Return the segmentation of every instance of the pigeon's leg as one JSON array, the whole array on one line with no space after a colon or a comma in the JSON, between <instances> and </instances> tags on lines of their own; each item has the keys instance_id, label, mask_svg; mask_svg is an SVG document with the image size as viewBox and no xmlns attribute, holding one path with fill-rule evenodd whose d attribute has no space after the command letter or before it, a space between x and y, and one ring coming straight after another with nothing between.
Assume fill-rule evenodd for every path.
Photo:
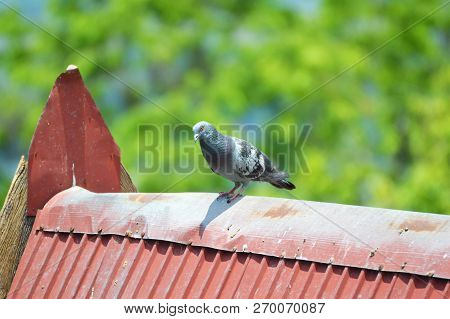
<instances>
[{"instance_id":1,"label":"pigeon's leg","mask_svg":"<svg viewBox=\"0 0 450 319\"><path fill-rule=\"evenodd\" d=\"M243 184L242 182L242 186L239 192L235 193L232 197L227 200L227 203L230 203L237 198L237 197L242 195L245 189L248 185L249 184L248 182L244 182Z\"/></svg>"},{"instance_id":2,"label":"pigeon's leg","mask_svg":"<svg viewBox=\"0 0 450 319\"><path fill-rule=\"evenodd\" d=\"M235 182L235 185L230 191L226 192L221 192L220 191L219 196L227 196L234 195L234 193L236 190L237 189L241 186L241 183L237 182Z\"/></svg>"}]
</instances>

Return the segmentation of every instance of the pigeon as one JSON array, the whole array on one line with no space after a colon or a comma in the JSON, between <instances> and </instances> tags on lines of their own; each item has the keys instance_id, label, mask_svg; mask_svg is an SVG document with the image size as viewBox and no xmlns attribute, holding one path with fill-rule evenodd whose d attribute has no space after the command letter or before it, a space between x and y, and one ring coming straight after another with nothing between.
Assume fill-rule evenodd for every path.
<instances>
[{"instance_id":1,"label":"pigeon","mask_svg":"<svg viewBox=\"0 0 450 319\"><path fill-rule=\"evenodd\" d=\"M289 176L286 172L278 170L266 155L247 141L234 137L224 135L217 131L215 127L208 122L202 121L193 126L194 138L195 142L199 141L202 153L205 159L213 172L235 183L233 188L227 192L221 192L219 196L224 196L228 197L227 203L231 202L243 193L245 189L251 181L256 181L267 182L278 188L292 190L296 188L295 185L287 180Z\"/></svg>"}]
</instances>

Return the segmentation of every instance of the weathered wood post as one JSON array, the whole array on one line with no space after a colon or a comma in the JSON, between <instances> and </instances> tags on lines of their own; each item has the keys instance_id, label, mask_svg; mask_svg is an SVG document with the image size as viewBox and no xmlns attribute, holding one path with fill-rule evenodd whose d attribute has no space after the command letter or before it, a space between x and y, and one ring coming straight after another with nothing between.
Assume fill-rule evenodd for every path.
<instances>
[{"instance_id":1,"label":"weathered wood post","mask_svg":"<svg viewBox=\"0 0 450 319\"><path fill-rule=\"evenodd\" d=\"M5 298L8 291L24 249L34 221L35 217L27 216L27 162L22 155L3 206L0 212L0 298Z\"/></svg>"}]
</instances>

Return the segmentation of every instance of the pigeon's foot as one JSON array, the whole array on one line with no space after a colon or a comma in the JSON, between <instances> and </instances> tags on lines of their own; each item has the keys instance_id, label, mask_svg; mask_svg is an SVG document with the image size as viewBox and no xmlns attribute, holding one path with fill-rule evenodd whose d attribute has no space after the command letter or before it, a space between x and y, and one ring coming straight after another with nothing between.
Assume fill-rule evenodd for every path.
<instances>
[{"instance_id":1,"label":"pigeon's foot","mask_svg":"<svg viewBox=\"0 0 450 319\"><path fill-rule=\"evenodd\" d=\"M241 183L235 183L235 185L230 191L226 192L221 192L219 193L219 197L228 197L232 196L231 197L235 196L235 191L243 184Z\"/></svg>"},{"instance_id":2,"label":"pigeon's foot","mask_svg":"<svg viewBox=\"0 0 450 319\"><path fill-rule=\"evenodd\" d=\"M226 192L219 192L219 195L216 200L218 201L222 199L226 199L228 203L229 198L235 195L234 193Z\"/></svg>"},{"instance_id":3,"label":"pigeon's foot","mask_svg":"<svg viewBox=\"0 0 450 319\"><path fill-rule=\"evenodd\" d=\"M219 192L219 197L227 197L235 195L233 194L235 193L227 192Z\"/></svg>"},{"instance_id":4,"label":"pigeon's foot","mask_svg":"<svg viewBox=\"0 0 450 319\"><path fill-rule=\"evenodd\" d=\"M240 194L238 193L234 194L227 200L228 205L230 203L238 197L243 195Z\"/></svg>"}]
</instances>

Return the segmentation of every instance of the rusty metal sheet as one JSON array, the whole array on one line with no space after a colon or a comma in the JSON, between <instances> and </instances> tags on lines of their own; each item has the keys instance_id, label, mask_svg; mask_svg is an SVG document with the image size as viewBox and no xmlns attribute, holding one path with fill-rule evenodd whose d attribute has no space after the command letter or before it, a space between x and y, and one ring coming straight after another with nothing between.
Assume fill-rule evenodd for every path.
<instances>
[{"instance_id":1,"label":"rusty metal sheet","mask_svg":"<svg viewBox=\"0 0 450 319\"><path fill-rule=\"evenodd\" d=\"M35 216L37 209L41 209L50 198L59 192L72 186L74 181L78 185L95 192L120 192L120 152L111 135L96 105L84 84L79 71L77 67L68 69L57 78L33 137L29 152L28 187L28 216Z\"/></svg>"},{"instance_id":2,"label":"rusty metal sheet","mask_svg":"<svg viewBox=\"0 0 450 319\"><path fill-rule=\"evenodd\" d=\"M7 298L278 298L450 298L450 280L434 278L404 273L378 271L247 253L230 252L209 248L145 239L138 239L115 235L93 235L44 231L37 230L31 236Z\"/></svg>"},{"instance_id":3,"label":"rusty metal sheet","mask_svg":"<svg viewBox=\"0 0 450 319\"><path fill-rule=\"evenodd\" d=\"M186 193L174 194L96 194L76 186L57 195L49 201L38 215L35 226L49 232L71 232L85 234L119 235L139 239L159 240L232 252L243 252L327 264L421 275L450 279L450 218L444 215L428 214L373 208L283 199L246 196L232 205L226 204L225 200L216 200L217 194Z\"/></svg>"}]
</instances>

